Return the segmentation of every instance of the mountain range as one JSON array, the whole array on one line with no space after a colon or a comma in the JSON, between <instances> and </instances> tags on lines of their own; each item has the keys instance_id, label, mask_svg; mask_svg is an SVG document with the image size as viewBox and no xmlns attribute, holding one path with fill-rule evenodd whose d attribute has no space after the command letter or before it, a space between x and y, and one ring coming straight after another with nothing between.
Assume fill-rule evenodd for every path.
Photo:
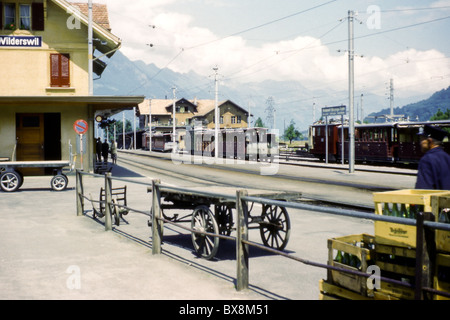
<instances>
[{"instance_id":1,"label":"mountain range","mask_svg":"<svg viewBox=\"0 0 450 320\"><path fill-rule=\"evenodd\" d=\"M325 88L317 90L309 90L299 82L266 80L261 82L243 83L238 84L223 78L219 77L219 101L230 100L247 110L253 115L251 120L253 125L258 117L262 119L266 127L271 128L275 122L275 128L282 132L293 120L297 129L305 131L313 121L314 114L316 120L320 119L321 113L321 108L336 105L336 101L341 105L348 105L348 92L344 91L340 92ZM214 73L211 68L211 75L200 75L194 72L184 73L178 73L166 68L162 69L153 64L147 64L142 61L131 61L119 50L110 60L108 65L101 78L94 81L94 95L142 95L147 98L170 99L174 97L174 87L176 99L214 99L215 95ZM427 120L440 108L444 110L450 107L450 88L437 92L430 97L414 96L404 99L396 98L395 114L403 114L413 119ZM389 102L385 96L379 96L372 94L364 94L364 101L358 97L355 100L355 117L360 118L362 111L365 117L390 113ZM268 110L269 103L276 110L270 118Z\"/></svg>"}]
</instances>

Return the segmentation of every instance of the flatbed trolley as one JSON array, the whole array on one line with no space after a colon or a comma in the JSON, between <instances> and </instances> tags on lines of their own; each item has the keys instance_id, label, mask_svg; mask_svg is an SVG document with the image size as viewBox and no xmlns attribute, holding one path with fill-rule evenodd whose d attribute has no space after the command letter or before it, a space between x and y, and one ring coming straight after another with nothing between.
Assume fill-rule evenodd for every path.
<instances>
[{"instance_id":1,"label":"flatbed trolley","mask_svg":"<svg viewBox=\"0 0 450 320\"><path fill-rule=\"evenodd\" d=\"M68 177L63 172L63 168L72 166L70 161L6 161L4 162L0 162L0 186L3 191L8 192L13 192L18 190L23 185L24 177L21 172L20 168L53 168L53 176L50 184L52 189L56 191L61 191L67 188L68 182Z\"/></svg>"},{"instance_id":2,"label":"flatbed trolley","mask_svg":"<svg viewBox=\"0 0 450 320\"><path fill-rule=\"evenodd\" d=\"M233 230L235 230L233 219L233 209L236 209L236 201L229 198L224 198L217 196L206 196L194 194L180 193L161 191L161 209L163 218L174 223L182 223L191 222L191 230L197 230L213 234L229 236ZM285 207L263 204L261 213L254 215L252 213L254 202L248 205L248 229L259 229L261 238L264 245L275 249L282 250L287 246L290 234L290 221L288 213ZM216 236L210 236L193 232L191 233L194 248L197 254L202 257L209 260L214 258L218 250L220 239ZM265 192L261 193L253 192L249 192L249 196L274 200L283 201L295 200L301 198L301 193ZM182 216L176 212L171 215L166 211L175 209L194 210L190 213ZM213 206L214 212L209 208ZM151 219L148 224L151 226ZM152 192L151 187L148 192Z\"/></svg>"}]
</instances>

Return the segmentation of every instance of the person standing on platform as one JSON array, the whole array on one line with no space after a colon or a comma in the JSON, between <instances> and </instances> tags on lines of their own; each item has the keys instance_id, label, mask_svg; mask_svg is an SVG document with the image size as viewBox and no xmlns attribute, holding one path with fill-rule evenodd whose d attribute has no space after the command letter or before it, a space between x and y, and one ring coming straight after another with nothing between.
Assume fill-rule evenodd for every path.
<instances>
[{"instance_id":1,"label":"person standing on platform","mask_svg":"<svg viewBox=\"0 0 450 320\"><path fill-rule=\"evenodd\" d=\"M105 139L101 149L104 163L107 163L108 161L109 147L109 143L108 145L107 139Z\"/></svg>"},{"instance_id":2,"label":"person standing on platform","mask_svg":"<svg viewBox=\"0 0 450 320\"><path fill-rule=\"evenodd\" d=\"M117 156L117 143L115 142L113 142L111 146L111 157L113 164L116 164Z\"/></svg>"},{"instance_id":3,"label":"person standing on platform","mask_svg":"<svg viewBox=\"0 0 450 320\"><path fill-rule=\"evenodd\" d=\"M450 156L442 147L442 142L449 133L436 127L425 125L422 132L418 133L421 137L421 149L424 154L419 163L416 185L415 186L416 189L443 190L450 190Z\"/></svg>"},{"instance_id":4,"label":"person standing on platform","mask_svg":"<svg viewBox=\"0 0 450 320\"><path fill-rule=\"evenodd\" d=\"M96 148L97 162L102 162L102 145L100 137L98 137L96 141Z\"/></svg>"}]
</instances>

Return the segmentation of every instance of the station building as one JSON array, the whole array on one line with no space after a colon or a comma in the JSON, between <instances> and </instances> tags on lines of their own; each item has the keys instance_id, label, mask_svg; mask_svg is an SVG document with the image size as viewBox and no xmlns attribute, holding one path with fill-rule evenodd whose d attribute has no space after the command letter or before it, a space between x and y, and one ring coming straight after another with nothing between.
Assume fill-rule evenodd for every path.
<instances>
[{"instance_id":1,"label":"station building","mask_svg":"<svg viewBox=\"0 0 450 320\"><path fill-rule=\"evenodd\" d=\"M93 60L93 76L100 77L107 65L109 60L121 46L121 40L111 32L106 5L93 4L93 53L88 52L88 9L87 4L56 0L9 0L0 2L0 158L4 160L29 161L56 160L66 160L70 158L69 145L73 145L75 154L80 135L74 130L74 123L81 119L88 123L89 128L84 137L84 148L83 166L84 170L92 171L94 167L94 129L98 116L107 117L124 110L131 110L145 99L141 96L96 96L89 93L89 60ZM76 166L81 167L80 161Z\"/></svg>"}]
</instances>

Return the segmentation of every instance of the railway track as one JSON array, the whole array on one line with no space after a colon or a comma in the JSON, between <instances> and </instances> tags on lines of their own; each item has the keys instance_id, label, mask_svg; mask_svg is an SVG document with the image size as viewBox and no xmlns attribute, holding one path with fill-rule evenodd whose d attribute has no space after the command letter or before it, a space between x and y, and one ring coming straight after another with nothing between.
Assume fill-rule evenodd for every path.
<instances>
[{"instance_id":1,"label":"railway track","mask_svg":"<svg viewBox=\"0 0 450 320\"><path fill-rule=\"evenodd\" d=\"M333 163L325 164L324 162L320 162L320 160L310 156L300 156L296 154L287 153L283 153L278 156L279 162L287 165L300 166L321 168L328 169L347 170L349 165L344 165L337 163ZM394 174L410 176L417 176L417 169L413 167L405 166L406 167L391 166L384 164L373 165L365 164L357 164L357 170L359 171L379 173Z\"/></svg>"},{"instance_id":2,"label":"railway track","mask_svg":"<svg viewBox=\"0 0 450 320\"><path fill-rule=\"evenodd\" d=\"M215 186L219 185L238 189L247 188L256 188L251 185L245 185L241 182L237 183L230 181L225 181L218 176L211 174L207 174L199 177L196 170L185 170L181 173L174 170L169 170L163 167L165 163L172 162L170 157L162 157L159 155L152 156L151 154L136 154L127 152L122 154L118 159L118 163L131 170L137 169L151 176L165 176L176 181L182 181L201 186ZM374 212L373 205L364 205L344 200L346 199L334 200L330 200L325 197L306 193L303 193L302 198L298 201L314 205L330 207L360 211L365 212ZM361 184L356 185L342 182L340 183L317 179L310 179L290 177L285 175L277 175L277 180L286 180L328 185L332 184L339 187L353 189L357 192L365 191L369 192L378 191L385 191L385 188L376 188ZM258 175L253 171L230 167L224 168L219 166L207 165L209 169L225 171L231 171L236 174L243 175L248 175L249 179ZM274 184L268 183L263 188L272 191L280 191L280 182ZM149 159L163 161L162 167L154 163L150 163ZM200 168L201 165L194 165Z\"/></svg>"}]
</instances>

